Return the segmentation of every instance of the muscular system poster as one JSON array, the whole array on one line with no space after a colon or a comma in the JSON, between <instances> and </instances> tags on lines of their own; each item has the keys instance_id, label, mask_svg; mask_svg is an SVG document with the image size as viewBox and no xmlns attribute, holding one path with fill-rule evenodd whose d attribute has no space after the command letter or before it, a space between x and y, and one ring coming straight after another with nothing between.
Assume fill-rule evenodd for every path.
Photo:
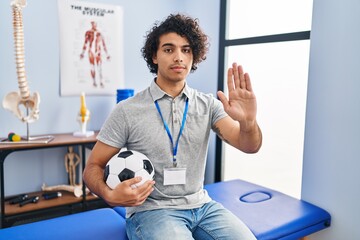
<instances>
[{"instance_id":1,"label":"muscular system poster","mask_svg":"<svg viewBox=\"0 0 360 240\"><path fill-rule=\"evenodd\" d=\"M123 12L120 6L104 4L91 3L82 1L66 0L58 0L59 23L60 33L60 86L61 96L79 95L82 91L89 95L116 95L116 89L123 88L124 84L123 41Z\"/></svg>"}]
</instances>

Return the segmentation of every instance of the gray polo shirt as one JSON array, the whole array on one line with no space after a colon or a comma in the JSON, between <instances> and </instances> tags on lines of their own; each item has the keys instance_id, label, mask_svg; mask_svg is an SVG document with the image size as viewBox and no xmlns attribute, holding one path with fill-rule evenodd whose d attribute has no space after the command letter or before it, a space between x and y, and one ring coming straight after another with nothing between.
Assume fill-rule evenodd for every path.
<instances>
[{"instance_id":1,"label":"gray polo shirt","mask_svg":"<svg viewBox=\"0 0 360 240\"><path fill-rule=\"evenodd\" d=\"M147 156L153 163L155 170L155 189L144 203L140 206L127 208L127 217L138 211L142 211L163 208L186 209L197 208L211 200L203 186L206 160L210 130L218 120L227 116L220 101L209 94L202 93L186 85L181 94L175 98L168 95L153 81L148 88L132 97L118 103L103 125L97 138L100 141L113 147L139 151ZM154 101L157 100L164 119L168 125L175 144L178 136L182 121L186 98L189 99L188 113L183 131L179 141L177 157L178 167L186 167L186 184L180 185L168 185L164 186L163 181L164 167L172 167L173 148L159 113L156 108Z\"/></svg>"}]
</instances>

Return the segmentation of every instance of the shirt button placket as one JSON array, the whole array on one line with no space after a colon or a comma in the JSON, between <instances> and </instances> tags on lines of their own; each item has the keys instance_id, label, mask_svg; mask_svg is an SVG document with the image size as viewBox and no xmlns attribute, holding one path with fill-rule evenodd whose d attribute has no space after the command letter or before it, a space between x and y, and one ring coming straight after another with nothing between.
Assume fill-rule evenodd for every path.
<instances>
[{"instance_id":1,"label":"shirt button placket","mask_svg":"<svg viewBox=\"0 0 360 240\"><path fill-rule=\"evenodd\" d=\"M173 121L175 125L177 122L176 109L175 98L172 102Z\"/></svg>"}]
</instances>

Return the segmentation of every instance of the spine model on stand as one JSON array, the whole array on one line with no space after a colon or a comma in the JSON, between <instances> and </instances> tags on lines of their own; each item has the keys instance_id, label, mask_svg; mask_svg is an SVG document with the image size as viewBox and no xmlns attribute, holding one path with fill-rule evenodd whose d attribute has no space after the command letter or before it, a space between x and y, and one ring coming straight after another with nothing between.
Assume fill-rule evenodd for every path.
<instances>
[{"instance_id":1,"label":"spine model on stand","mask_svg":"<svg viewBox=\"0 0 360 240\"><path fill-rule=\"evenodd\" d=\"M2 104L4 108L10 111L23 122L27 123L31 123L39 119L39 110L40 96L38 92L34 92L32 96L31 94L28 85L25 68L25 58L24 35L23 24L22 11L26 4L26 0L13 0L11 3L13 19L14 42L15 46L15 53L17 77L19 92L11 92L6 95L3 100ZM21 111L20 107L22 104L25 108L26 112Z\"/></svg>"}]
</instances>

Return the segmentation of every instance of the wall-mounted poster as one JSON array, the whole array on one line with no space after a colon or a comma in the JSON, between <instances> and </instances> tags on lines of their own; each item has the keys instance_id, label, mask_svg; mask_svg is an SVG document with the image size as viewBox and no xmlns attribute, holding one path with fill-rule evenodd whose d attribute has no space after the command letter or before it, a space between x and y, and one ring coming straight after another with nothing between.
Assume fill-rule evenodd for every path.
<instances>
[{"instance_id":1,"label":"wall-mounted poster","mask_svg":"<svg viewBox=\"0 0 360 240\"><path fill-rule=\"evenodd\" d=\"M116 95L116 89L124 87L123 37L123 11L121 7L115 5L91 3L82 1L66 0L58 0L59 23L60 33L60 76L61 96L79 95L82 91L89 95Z\"/></svg>"}]
</instances>

